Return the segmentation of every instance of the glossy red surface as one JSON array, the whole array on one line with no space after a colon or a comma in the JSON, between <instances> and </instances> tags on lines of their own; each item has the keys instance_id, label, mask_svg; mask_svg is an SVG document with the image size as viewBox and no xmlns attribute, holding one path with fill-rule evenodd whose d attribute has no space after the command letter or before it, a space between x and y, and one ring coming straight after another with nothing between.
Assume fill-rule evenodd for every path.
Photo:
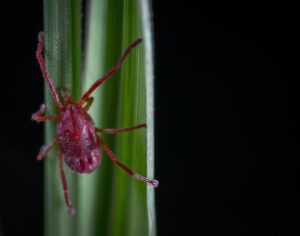
<instances>
[{"instance_id":1,"label":"glossy red surface","mask_svg":"<svg viewBox=\"0 0 300 236\"><path fill-rule=\"evenodd\" d=\"M79 108L74 104L69 104L61 111L56 130L61 150L62 150L65 156L64 159L68 166L74 171L80 173L89 173L96 169L100 163L101 159L101 151L97 139L93 122L91 118L83 109Z\"/></svg>"}]
</instances>

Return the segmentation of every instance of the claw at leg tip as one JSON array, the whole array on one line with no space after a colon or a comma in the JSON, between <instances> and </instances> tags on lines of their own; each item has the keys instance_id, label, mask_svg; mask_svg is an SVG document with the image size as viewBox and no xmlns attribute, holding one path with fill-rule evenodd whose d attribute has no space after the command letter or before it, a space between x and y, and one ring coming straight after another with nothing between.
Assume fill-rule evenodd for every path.
<instances>
[{"instance_id":1,"label":"claw at leg tip","mask_svg":"<svg viewBox=\"0 0 300 236\"><path fill-rule=\"evenodd\" d=\"M68 213L72 216L76 215L75 214L75 210L72 206L71 208L68 208Z\"/></svg>"},{"instance_id":2,"label":"claw at leg tip","mask_svg":"<svg viewBox=\"0 0 300 236\"><path fill-rule=\"evenodd\" d=\"M43 42L44 40L44 32L42 31L40 32L39 32L38 36L38 40L39 42Z\"/></svg>"},{"instance_id":3,"label":"claw at leg tip","mask_svg":"<svg viewBox=\"0 0 300 236\"><path fill-rule=\"evenodd\" d=\"M151 183L152 186L156 188L157 186L158 188L159 183L160 182L156 180L152 180Z\"/></svg>"}]
</instances>

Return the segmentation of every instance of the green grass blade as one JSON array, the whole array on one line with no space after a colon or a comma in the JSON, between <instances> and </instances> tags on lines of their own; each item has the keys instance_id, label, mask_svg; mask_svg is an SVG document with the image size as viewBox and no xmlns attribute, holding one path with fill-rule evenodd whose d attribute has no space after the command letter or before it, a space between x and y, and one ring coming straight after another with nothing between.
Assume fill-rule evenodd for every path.
<instances>
[{"instance_id":1,"label":"green grass blade","mask_svg":"<svg viewBox=\"0 0 300 236\"><path fill-rule=\"evenodd\" d=\"M121 52L121 32L117 30L111 30L120 28L122 24L119 17L122 13L122 6L115 8L116 1L91 1L90 3L87 30L87 41L85 67L85 72L84 76L86 83L85 90L111 67L113 66ZM80 183L81 190L80 195L82 200L78 210L82 212L84 216L79 223L81 235L106 235L108 228L107 226L108 220L107 212L109 211L109 207L111 187L111 170L112 166L108 158L104 157L98 170L91 174L86 176L82 176ZM118 87L119 81L119 76L115 76L93 93L95 101L89 112L92 116L95 122L98 127L116 127ZM114 148L111 137L104 137L111 148ZM113 12L110 14L107 12Z\"/></svg>"},{"instance_id":2,"label":"green grass blade","mask_svg":"<svg viewBox=\"0 0 300 236\"><path fill-rule=\"evenodd\" d=\"M148 124L147 133L147 176L154 179L154 45L154 41L152 24L151 13L151 5L149 0L140 0L140 10L142 18L141 20L142 24L142 28L144 39L145 54L144 59L144 71L146 91L146 108L147 126ZM147 200L148 222L148 236L156 236L156 223L155 204L154 189L147 185Z\"/></svg>"},{"instance_id":3,"label":"green grass blade","mask_svg":"<svg viewBox=\"0 0 300 236\"><path fill-rule=\"evenodd\" d=\"M148 128L127 133L103 136L110 147L116 154L119 160L137 172L146 176L153 177L154 141L153 128L153 70L152 37L150 17L149 2L145 0L132 0L128 1L116 0L91 0L87 20L86 58L84 65L84 85L81 81L81 0L64 0L60 1L44 0L45 26L45 52L46 66L58 89L69 89L77 101L80 96L82 84L85 90L96 80L107 72L118 60L125 48L135 39L140 37L144 39L143 43L133 50L121 71L103 85L93 94L95 101L90 111L96 125L102 128L131 126L140 123L147 122ZM80 175L73 173L66 167L65 169L72 201L76 209L76 216L70 217L67 213L58 171L58 164L56 158L56 152L51 152L45 161L45 235L84 236L108 235L153 236L155 232L154 192L153 188L133 179L121 169L115 166L104 153L101 166L92 175ZM50 143L55 137L55 122L46 122L46 143ZM53 114L57 112L47 87L46 89L46 104L49 113Z\"/></svg>"},{"instance_id":4,"label":"green grass blade","mask_svg":"<svg viewBox=\"0 0 300 236\"><path fill-rule=\"evenodd\" d=\"M78 99L81 92L80 76L81 40L81 26L80 22L81 18L80 6L81 0L64 0L58 1L48 0L44 0L44 21L45 43L45 50L44 55L47 69L53 80L58 90L65 89L72 91L74 98ZM45 160L45 176L44 180L45 184L45 196L44 200L45 204L45 224L44 231L46 236L61 236L76 235L76 227L77 217L70 217L67 213L61 184L59 175L57 158L56 157L57 153L56 150L49 154ZM67 168L65 168L66 175L72 200L76 206L78 189L77 188L78 176L73 173ZM45 143L49 143L54 140L56 136L55 131L55 122L46 122L45 131ZM50 95L49 88L45 87L45 103L49 114L57 114L57 110L54 105L52 97Z\"/></svg>"},{"instance_id":5,"label":"green grass blade","mask_svg":"<svg viewBox=\"0 0 300 236\"><path fill-rule=\"evenodd\" d=\"M86 82L85 89L86 89L116 63L121 54L131 41L139 37L143 37L144 41L141 45L135 48L123 66L122 71L109 80L94 93L95 101L90 112L95 121L96 126L103 128L131 126L140 123L147 122L150 128L111 136L103 136L120 161L127 165L137 172L144 175L153 175L153 69L152 38L150 26L149 7L149 2L136 0L126 1L107 1L91 0L87 29L87 48L84 77ZM105 154L102 163L98 170L93 174L80 179L81 190L80 195L81 202L78 210L84 212L84 218L79 222L81 235L128 235L133 236L155 235L154 193L153 189L127 175L123 170L113 165ZM146 14L146 18L142 16L142 12Z\"/></svg>"}]
</instances>

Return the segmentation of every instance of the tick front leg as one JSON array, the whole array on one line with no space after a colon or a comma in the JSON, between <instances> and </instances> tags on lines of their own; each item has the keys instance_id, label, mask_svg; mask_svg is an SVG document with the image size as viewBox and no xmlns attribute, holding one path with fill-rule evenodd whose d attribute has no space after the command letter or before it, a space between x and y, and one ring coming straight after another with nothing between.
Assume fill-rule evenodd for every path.
<instances>
[{"instance_id":1,"label":"tick front leg","mask_svg":"<svg viewBox=\"0 0 300 236\"><path fill-rule=\"evenodd\" d=\"M106 152L112 161L126 171L130 176L134 177L134 178L149 184L153 186L153 187L157 187L159 184L160 183L156 180L145 177L138 174L133 171L122 163L118 161L114 153L110 150L108 146L104 141L104 140L99 137L98 138L99 143L103 146Z\"/></svg>"},{"instance_id":2,"label":"tick front leg","mask_svg":"<svg viewBox=\"0 0 300 236\"><path fill-rule=\"evenodd\" d=\"M75 214L75 210L72 205L69 194L68 190L67 183L63 167L63 162L62 160L63 154L61 150L59 150L58 157L58 162L60 174L62 184L64 195L65 201L68 209L68 213L71 215L73 215Z\"/></svg>"},{"instance_id":3,"label":"tick front leg","mask_svg":"<svg viewBox=\"0 0 300 236\"><path fill-rule=\"evenodd\" d=\"M127 48L121 57L116 65L112 68L101 78L96 81L82 97L79 101L78 103L78 107L81 107L84 101L86 101L86 98L87 100L96 88L97 88L108 79L112 77L115 73L119 71L125 59L129 54L132 49L142 42L142 39L140 38L135 40L127 47Z\"/></svg>"},{"instance_id":4,"label":"tick front leg","mask_svg":"<svg viewBox=\"0 0 300 236\"><path fill-rule=\"evenodd\" d=\"M50 150L57 144L58 144L58 139L55 139L53 142L48 145L43 145L40 150L37 156L37 160L43 160Z\"/></svg>"},{"instance_id":5,"label":"tick front leg","mask_svg":"<svg viewBox=\"0 0 300 236\"><path fill-rule=\"evenodd\" d=\"M96 132L100 133L111 134L121 132L127 132L132 130L141 128L145 128L147 127L146 123L142 123L144 124L140 124L132 127L125 128L111 129L105 129L95 128Z\"/></svg>"},{"instance_id":6,"label":"tick front leg","mask_svg":"<svg viewBox=\"0 0 300 236\"><path fill-rule=\"evenodd\" d=\"M36 53L36 57L38 61L43 76L49 87L50 91L55 103L56 103L57 107L61 110L63 109L63 107L59 99L58 94L51 78L46 69L42 53L44 48L44 33L42 32L40 32L38 36L38 45Z\"/></svg>"},{"instance_id":7,"label":"tick front leg","mask_svg":"<svg viewBox=\"0 0 300 236\"><path fill-rule=\"evenodd\" d=\"M32 120L34 120L38 122L41 122L49 120L57 120L58 118L58 116L57 115L43 116L46 110L46 108L44 104L42 104L39 109L39 110L32 114Z\"/></svg>"}]
</instances>

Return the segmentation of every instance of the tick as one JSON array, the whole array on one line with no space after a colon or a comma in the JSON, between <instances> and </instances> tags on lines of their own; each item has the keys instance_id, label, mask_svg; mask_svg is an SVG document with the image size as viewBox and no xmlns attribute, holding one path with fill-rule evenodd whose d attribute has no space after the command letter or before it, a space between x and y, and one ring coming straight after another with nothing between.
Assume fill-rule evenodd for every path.
<instances>
[{"instance_id":1,"label":"tick","mask_svg":"<svg viewBox=\"0 0 300 236\"><path fill-rule=\"evenodd\" d=\"M45 115L46 109L44 104L41 105L39 110L32 115L32 119L38 122L42 122L50 120L57 121L56 128L56 139L48 145L42 146L37 156L37 160L43 160L50 150L56 145L58 145L58 166L66 204L69 214L74 215L74 210L69 195L66 178L64 173L63 164L63 158L68 166L77 173L86 174L93 172L100 165L102 154L102 148L105 150L111 161L126 171L129 175L154 187L158 187L158 181L139 175L119 161L103 139L96 134L111 134L121 132L125 132L141 128L146 128L146 124L140 124L132 127L112 129L104 129L96 128L92 119L87 112L94 101L91 93L114 74L119 71L125 59L133 48L140 44L143 39L137 39L130 44L121 57L116 65L109 70L104 76L96 81L84 94L78 102L74 102L70 93L61 92L62 103L51 78L45 67L43 56L44 40L44 35L41 31L38 36L38 44L36 53L36 57L40 67L42 75L46 82L56 105L59 111L58 115Z\"/></svg>"}]
</instances>

